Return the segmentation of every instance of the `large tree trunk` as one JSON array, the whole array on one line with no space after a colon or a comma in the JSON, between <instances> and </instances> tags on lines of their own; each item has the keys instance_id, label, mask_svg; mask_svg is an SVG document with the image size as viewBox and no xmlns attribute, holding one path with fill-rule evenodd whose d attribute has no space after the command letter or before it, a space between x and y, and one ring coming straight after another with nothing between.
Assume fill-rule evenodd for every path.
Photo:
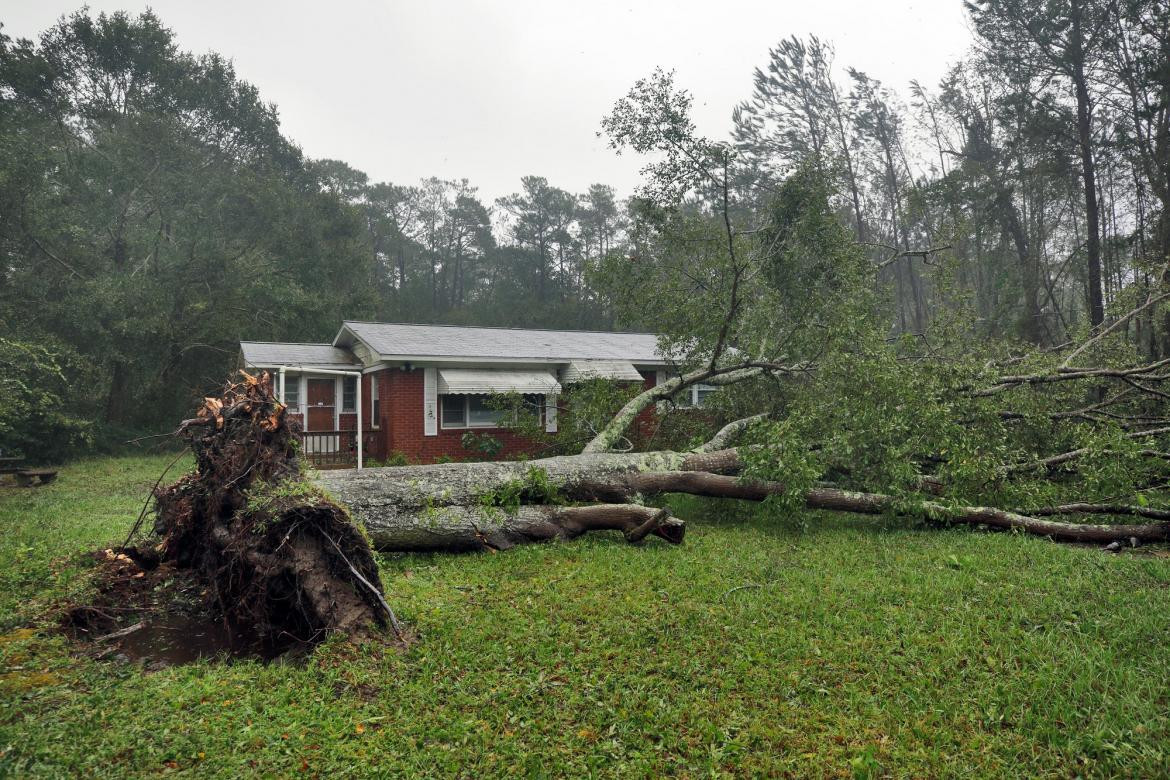
<instances>
[{"instance_id":1,"label":"large tree trunk","mask_svg":"<svg viewBox=\"0 0 1170 780\"><path fill-rule=\"evenodd\" d=\"M590 530L621 530L632 543L652 534L677 544L682 541L686 525L655 509L628 503L633 495L627 487L636 476L706 466L714 469L739 462L734 453L686 454L657 452L632 454L602 453L557 457L524 462L457 463L320 472L316 482L366 528L375 547L387 551L464 551L484 549L505 549L519 543L574 538ZM615 503L587 506L569 506L569 501L604 500L606 495L615 497Z\"/></svg>"},{"instance_id":2,"label":"large tree trunk","mask_svg":"<svg viewBox=\"0 0 1170 780\"><path fill-rule=\"evenodd\" d=\"M1091 105L1085 68L1084 33L1082 26L1082 13L1079 3L1072 3L1072 72L1076 98L1076 122L1081 161L1087 230L1088 298L1090 322L1094 330L1098 329L1104 321L1104 307L1102 282L1099 209L1093 148Z\"/></svg>"},{"instance_id":3,"label":"large tree trunk","mask_svg":"<svg viewBox=\"0 0 1170 780\"><path fill-rule=\"evenodd\" d=\"M773 482L746 481L734 476L741 468L737 449L708 452L593 453L520 462L463 463L325 472L316 476L319 484L365 526L375 547L385 551L463 551L504 548L523 542L573 538L589 530L620 529L635 543L651 533L676 543L683 538L683 522L634 503L644 498L673 493L756 501L785 493L784 485ZM938 524L957 524L1018 531L1064 541L1103 543L1133 539L1143 543L1170 540L1170 522L1112 525L1060 522L991 507L950 507L934 501L922 501L914 512ZM817 487L804 493L803 502L808 508L862 514L901 512L906 503L887 495ZM570 502L604 502L587 506L566 506ZM1066 512L1094 511L1091 506Z\"/></svg>"}]
</instances>

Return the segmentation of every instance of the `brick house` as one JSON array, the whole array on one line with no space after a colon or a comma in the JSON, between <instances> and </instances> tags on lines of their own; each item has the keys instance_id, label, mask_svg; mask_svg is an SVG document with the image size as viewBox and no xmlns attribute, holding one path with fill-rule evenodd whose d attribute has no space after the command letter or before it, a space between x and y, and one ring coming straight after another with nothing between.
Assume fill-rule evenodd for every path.
<instances>
[{"instance_id":1,"label":"brick house","mask_svg":"<svg viewBox=\"0 0 1170 780\"><path fill-rule=\"evenodd\" d=\"M322 466L356 466L360 451L367 458L385 459L398 452L415 462L432 462L440 457L467 458L462 439L467 432L488 432L503 444L502 457L533 451L533 444L510 431L487 401L492 394L519 393L537 407L546 431L557 431L556 398L568 386L588 378L604 378L651 387L665 379L669 364L657 352L657 337L652 334L475 327L345 321L331 343L241 342L241 366L249 370L266 369L276 374L277 393L296 413L304 427L304 449L311 460ZM707 388L693 388L692 402L699 403Z\"/></svg>"}]
</instances>

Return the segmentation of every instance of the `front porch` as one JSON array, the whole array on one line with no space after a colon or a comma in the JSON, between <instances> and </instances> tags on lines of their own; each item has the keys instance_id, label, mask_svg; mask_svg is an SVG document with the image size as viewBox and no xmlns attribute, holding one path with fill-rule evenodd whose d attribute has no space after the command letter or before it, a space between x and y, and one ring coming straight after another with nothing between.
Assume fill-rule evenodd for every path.
<instances>
[{"instance_id":1,"label":"front porch","mask_svg":"<svg viewBox=\"0 0 1170 780\"><path fill-rule=\"evenodd\" d=\"M324 469L356 468L358 464L357 439L357 431L347 430L303 431L297 434L301 447L302 457L315 468ZM377 431L365 431L362 435L363 461L368 461Z\"/></svg>"}]
</instances>

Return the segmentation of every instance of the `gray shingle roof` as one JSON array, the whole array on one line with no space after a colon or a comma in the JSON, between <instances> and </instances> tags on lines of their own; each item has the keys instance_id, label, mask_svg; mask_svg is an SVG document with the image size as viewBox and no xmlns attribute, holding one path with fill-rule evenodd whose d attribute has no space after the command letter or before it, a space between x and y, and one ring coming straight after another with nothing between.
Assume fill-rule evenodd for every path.
<instances>
[{"instance_id":1,"label":"gray shingle roof","mask_svg":"<svg viewBox=\"0 0 1170 780\"><path fill-rule=\"evenodd\" d=\"M348 350L337 348L330 344L276 343L268 342L240 342L244 364L255 366L268 366L272 365L330 367L355 367L361 365Z\"/></svg>"},{"instance_id":2,"label":"gray shingle roof","mask_svg":"<svg viewBox=\"0 0 1170 780\"><path fill-rule=\"evenodd\" d=\"M454 326L346 321L334 344L350 346L347 329L381 355L474 358L552 360L589 359L596 360L622 360L637 363L658 363L663 361L657 350L657 336L653 334Z\"/></svg>"}]
</instances>

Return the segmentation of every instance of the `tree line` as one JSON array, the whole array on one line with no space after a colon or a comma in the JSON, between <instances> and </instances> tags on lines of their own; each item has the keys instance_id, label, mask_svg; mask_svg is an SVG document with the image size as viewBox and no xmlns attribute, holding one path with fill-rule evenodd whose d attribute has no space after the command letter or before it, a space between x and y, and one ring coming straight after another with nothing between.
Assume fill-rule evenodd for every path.
<instances>
[{"instance_id":1,"label":"tree line","mask_svg":"<svg viewBox=\"0 0 1170 780\"><path fill-rule=\"evenodd\" d=\"M937 85L911 83L904 97L871 75L836 63L831 43L812 37L784 36L754 74L731 118L729 142L681 151L720 159L722 174L698 181L649 178L687 191L675 215L654 208L655 192L624 199L603 183L577 194L527 175L514 194L487 202L470 181L429 178L416 184L376 182L341 160L309 160L282 132L277 111L219 55L184 53L157 15L77 11L32 41L0 36L0 348L8 406L0 446L30 449L51 438L65 449L164 427L233 367L239 339L321 340L344 318L542 327L645 329L669 334L672 345L709 337L721 352L733 346L704 302L713 291L734 292L752 238L788 241L768 225L801 226L785 215L784 182L798 174L797 191L824 188L833 214L876 271L888 337L927 338L958 321L968 338L1013 340L1045 349L1062 345L1159 289L1170 248L1170 13L1164 0L971 0L972 48ZM834 296L812 257L802 257L767 271L790 291L795 316ZM1170 318L1153 305L1129 322L1123 336L1148 357L1170 356ZM702 223L721 215L741 226L723 248ZM69 435L41 434L18 409L53 409L37 424ZM609 135L637 148L639 130L610 123ZM674 264L671 279L661 279L664 258ZM34 396L50 387L57 406ZM670 293L690 289L692 304Z\"/></svg>"},{"instance_id":2,"label":"tree line","mask_svg":"<svg viewBox=\"0 0 1170 780\"><path fill-rule=\"evenodd\" d=\"M0 328L5 396L21 401L4 405L0 448L61 454L168 426L201 395L217 387L235 363L240 339L316 341L329 338L343 318L596 328L603 310L588 282L588 266L620 245L625 215L613 189L600 183L574 195L537 176L524 177L516 194L485 204L469 182L431 178L412 186L374 181L341 161L308 159L281 130L277 111L218 54L195 55L179 50L173 34L153 12L96 14L83 10L63 18L34 41L0 35Z\"/></svg>"},{"instance_id":3,"label":"tree line","mask_svg":"<svg viewBox=\"0 0 1170 780\"><path fill-rule=\"evenodd\" d=\"M877 263L889 262L882 275L896 290L893 326L900 333L919 333L959 295L973 304L978 335L1017 337L1039 346L1055 346L1086 329L1099 328L1111 307L1127 306L1158 284L1170 247L1167 178L1170 168L1170 13L1164 0L972 0L966 4L975 35L970 53L951 67L938 86L912 82L904 97L857 68L836 69L832 44L813 37L783 39L755 74L752 95L735 109L733 136L755 183L772 186L805 160L817 160L831 178L839 214ZM1150 356L1170 355L1170 321L1154 322L1152 311L1137 320L1132 335Z\"/></svg>"},{"instance_id":4,"label":"tree line","mask_svg":"<svg viewBox=\"0 0 1170 780\"><path fill-rule=\"evenodd\" d=\"M585 193L574 194L550 184L544 176L523 176L520 191L486 204L468 179L447 180L432 176L411 187L385 182L371 183L367 175L338 160L316 160L309 164L324 188L362 216L377 299L375 313L377 317L414 321L441 319L452 322L583 328L605 316L590 283L590 271L602 257L621 247L628 220L612 186L594 183Z\"/></svg>"}]
</instances>

